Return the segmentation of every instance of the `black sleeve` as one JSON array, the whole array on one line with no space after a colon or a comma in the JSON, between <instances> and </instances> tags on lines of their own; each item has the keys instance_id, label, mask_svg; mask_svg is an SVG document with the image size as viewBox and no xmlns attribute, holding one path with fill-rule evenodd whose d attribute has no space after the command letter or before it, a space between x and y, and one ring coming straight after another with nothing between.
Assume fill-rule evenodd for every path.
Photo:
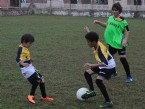
<instances>
[{"instance_id":1,"label":"black sleeve","mask_svg":"<svg viewBox=\"0 0 145 109\"><path fill-rule=\"evenodd\" d=\"M16 60L17 64L20 60L20 58L22 51L22 47L19 47L18 50Z\"/></svg>"},{"instance_id":2,"label":"black sleeve","mask_svg":"<svg viewBox=\"0 0 145 109\"><path fill-rule=\"evenodd\" d=\"M130 31L128 25L124 28L126 28L126 31Z\"/></svg>"}]
</instances>

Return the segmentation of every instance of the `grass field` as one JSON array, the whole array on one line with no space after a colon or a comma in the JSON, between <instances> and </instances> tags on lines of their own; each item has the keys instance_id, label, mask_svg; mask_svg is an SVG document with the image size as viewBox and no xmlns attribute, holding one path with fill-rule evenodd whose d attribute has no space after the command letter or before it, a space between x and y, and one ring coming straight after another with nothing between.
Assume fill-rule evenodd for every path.
<instances>
[{"instance_id":1,"label":"grass field","mask_svg":"<svg viewBox=\"0 0 145 109\"><path fill-rule=\"evenodd\" d=\"M95 18L89 17L81 17L59 16L35 15L37 16L28 16L6 17L0 17L0 109L98 109L100 104L105 101L103 97L95 84L94 83L97 94L97 97L92 98L85 102L81 102L77 100L75 95L77 90L81 87L87 87L83 74L86 68L83 66L85 62L95 62L93 54L91 50L87 45L86 41L84 38L85 32L84 34L83 27L87 24L93 31L97 31L100 35L100 40L104 43L103 33L104 29L92 23ZM134 83L128 84L124 83L125 79L125 72L116 54L115 58L117 63L117 68L118 76L114 79L109 80L111 81L105 81L105 84L109 92L111 98L114 103L114 107L111 109L145 109L145 72L144 57L145 52L144 48L145 44L145 19L127 19L130 26L131 31L129 41L129 45L127 49L127 57L130 64L131 72L134 79ZM46 81L46 86L47 94L55 99L53 102L40 102L40 96L41 98L39 87L37 89L35 98L37 104L33 105L27 102L26 97L29 93L30 89L30 85L28 81L23 78L15 61L16 54L18 45L20 44L20 37L25 33L30 33L34 35L36 41L30 49L32 58L34 61L34 65L38 70L42 71ZM108 19L102 18L97 18L100 20L105 21ZM96 76L94 74L94 82Z\"/></svg>"}]
</instances>

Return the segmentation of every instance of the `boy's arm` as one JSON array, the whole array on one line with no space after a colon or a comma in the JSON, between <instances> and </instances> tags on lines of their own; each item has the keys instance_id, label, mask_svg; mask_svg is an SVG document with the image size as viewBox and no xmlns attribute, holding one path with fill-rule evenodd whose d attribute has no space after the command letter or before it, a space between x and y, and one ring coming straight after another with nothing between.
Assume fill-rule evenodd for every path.
<instances>
[{"instance_id":1,"label":"boy's arm","mask_svg":"<svg viewBox=\"0 0 145 109\"><path fill-rule=\"evenodd\" d=\"M18 50L16 60L17 63L25 67L28 67L30 65L28 63L24 63L24 60L21 60L22 48L23 47L19 47Z\"/></svg>"},{"instance_id":2,"label":"boy's arm","mask_svg":"<svg viewBox=\"0 0 145 109\"><path fill-rule=\"evenodd\" d=\"M129 37L129 31L130 33L128 26L126 26L125 31L125 36L122 42L122 46L124 46L125 47Z\"/></svg>"},{"instance_id":3,"label":"boy's arm","mask_svg":"<svg viewBox=\"0 0 145 109\"><path fill-rule=\"evenodd\" d=\"M103 27L106 28L107 24L107 23L96 20L94 20L94 24L98 24Z\"/></svg>"},{"instance_id":4,"label":"boy's arm","mask_svg":"<svg viewBox=\"0 0 145 109\"><path fill-rule=\"evenodd\" d=\"M25 67L28 67L29 65L29 63L24 63L24 61L20 61L19 64Z\"/></svg>"},{"instance_id":5,"label":"boy's arm","mask_svg":"<svg viewBox=\"0 0 145 109\"><path fill-rule=\"evenodd\" d=\"M87 26L85 26L84 29L88 34L90 31L89 27Z\"/></svg>"},{"instance_id":6,"label":"boy's arm","mask_svg":"<svg viewBox=\"0 0 145 109\"><path fill-rule=\"evenodd\" d=\"M96 64L86 63L85 62L85 66L91 67L104 66L105 66L104 63L100 62Z\"/></svg>"}]
</instances>

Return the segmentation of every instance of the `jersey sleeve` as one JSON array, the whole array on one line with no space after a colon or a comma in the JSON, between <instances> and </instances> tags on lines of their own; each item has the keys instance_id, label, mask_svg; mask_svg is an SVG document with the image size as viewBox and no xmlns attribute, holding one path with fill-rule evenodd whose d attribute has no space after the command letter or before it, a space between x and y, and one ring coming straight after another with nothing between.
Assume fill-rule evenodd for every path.
<instances>
[{"instance_id":1,"label":"jersey sleeve","mask_svg":"<svg viewBox=\"0 0 145 109\"><path fill-rule=\"evenodd\" d=\"M104 65L108 65L108 59L107 61L108 56L107 51L106 53L104 48L100 48L99 46L98 51L98 56L100 60L100 63L101 61Z\"/></svg>"},{"instance_id":2,"label":"jersey sleeve","mask_svg":"<svg viewBox=\"0 0 145 109\"><path fill-rule=\"evenodd\" d=\"M22 60L20 59L22 52L22 47L19 47L17 53L16 62L18 63Z\"/></svg>"}]
</instances>

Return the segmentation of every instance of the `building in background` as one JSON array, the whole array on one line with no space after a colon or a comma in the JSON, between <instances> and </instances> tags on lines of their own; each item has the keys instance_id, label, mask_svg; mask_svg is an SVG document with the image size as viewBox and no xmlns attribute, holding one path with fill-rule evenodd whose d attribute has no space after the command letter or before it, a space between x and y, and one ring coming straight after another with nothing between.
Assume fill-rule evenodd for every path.
<instances>
[{"instance_id":1,"label":"building in background","mask_svg":"<svg viewBox=\"0 0 145 109\"><path fill-rule=\"evenodd\" d=\"M29 4L37 4L35 5L39 8L56 8L69 9L69 8L73 9L82 10L86 9L103 10L110 10L112 6L112 4L116 2L120 2L123 7L123 10L134 10L145 11L145 0L0 0L0 7L3 8L20 7L29 7Z\"/></svg>"}]
</instances>

